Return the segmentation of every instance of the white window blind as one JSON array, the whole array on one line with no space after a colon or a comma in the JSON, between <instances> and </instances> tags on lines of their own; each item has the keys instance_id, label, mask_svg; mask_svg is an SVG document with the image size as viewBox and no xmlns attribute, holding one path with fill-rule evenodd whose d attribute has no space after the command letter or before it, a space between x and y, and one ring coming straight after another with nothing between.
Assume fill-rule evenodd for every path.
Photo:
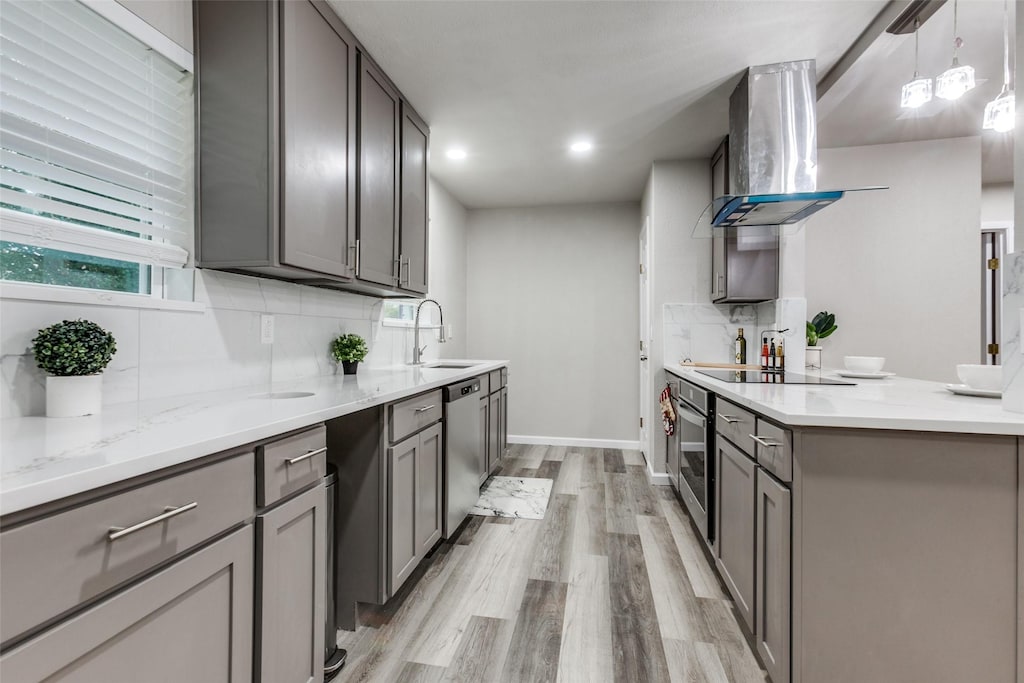
<instances>
[{"instance_id":1,"label":"white window blind","mask_svg":"<svg viewBox=\"0 0 1024 683\"><path fill-rule=\"evenodd\" d=\"M164 267L181 267L187 262L192 242L193 126L192 75L79 2L34 0L4 0L0 20L0 239L14 243Z\"/></svg>"}]
</instances>

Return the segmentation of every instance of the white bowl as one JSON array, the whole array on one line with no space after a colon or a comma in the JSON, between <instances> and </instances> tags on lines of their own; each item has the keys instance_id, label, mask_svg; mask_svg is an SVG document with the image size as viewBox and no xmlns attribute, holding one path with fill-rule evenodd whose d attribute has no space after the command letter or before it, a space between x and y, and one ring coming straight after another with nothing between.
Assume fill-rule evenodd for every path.
<instances>
[{"instance_id":1,"label":"white bowl","mask_svg":"<svg viewBox=\"0 0 1024 683\"><path fill-rule=\"evenodd\" d=\"M885 363L885 357L849 356L844 356L844 363L847 371L859 373L876 373L881 371Z\"/></svg>"},{"instance_id":2,"label":"white bowl","mask_svg":"<svg viewBox=\"0 0 1024 683\"><path fill-rule=\"evenodd\" d=\"M973 389L988 391L1002 391L1002 367L998 365L957 364L957 374L962 383Z\"/></svg>"}]
</instances>

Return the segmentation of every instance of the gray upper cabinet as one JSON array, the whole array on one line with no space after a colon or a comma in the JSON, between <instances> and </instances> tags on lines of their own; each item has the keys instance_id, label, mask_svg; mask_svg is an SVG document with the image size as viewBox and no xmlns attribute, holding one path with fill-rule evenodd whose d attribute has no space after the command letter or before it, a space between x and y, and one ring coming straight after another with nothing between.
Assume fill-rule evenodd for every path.
<instances>
[{"instance_id":1,"label":"gray upper cabinet","mask_svg":"<svg viewBox=\"0 0 1024 683\"><path fill-rule=\"evenodd\" d=\"M400 225L399 288L420 294L426 294L428 290L428 187L427 161L429 141L429 130L424 122L408 104L403 102L402 107L401 156L401 204Z\"/></svg>"},{"instance_id":2,"label":"gray upper cabinet","mask_svg":"<svg viewBox=\"0 0 1024 683\"><path fill-rule=\"evenodd\" d=\"M293 2L195 2L197 105L197 260L198 266L250 272L301 281L342 283L354 275L355 204L356 42L331 9L321 0L297 0Z\"/></svg>"},{"instance_id":3,"label":"gray upper cabinet","mask_svg":"<svg viewBox=\"0 0 1024 683\"><path fill-rule=\"evenodd\" d=\"M396 286L398 281L397 233L399 210L399 168L400 164L399 129L400 96L383 74L364 54L359 53L359 112L358 245L357 276L360 280L387 286Z\"/></svg>"},{"instance_id":4,"label":"gray upper cabinet","mask_svg":"<svg viewBox=\"0 0 1024 683\"><path fill-rule=\"evenodd\" d=\"M256 663L255 683L314 683L323 679L325 559L325 491L323 485L318 485L256 517L258 563L257 568Z\"/></svg>"},{"instance_id":5,"label":"gray upper cabinet","mask_svg":"<svg viewBox=\"0 0 1024 683\"><path fill-rule=\"evenodd\" d=\"M70 683L134 683L141 680L182 681L208 681L212 683L249 683L252 679L253 531L250 524L201 550L191 554L0 656L0 679L12 682L55 680Z\"/></svg>"},{"instance_id":6,"label":"gray upper cabinet","mask_svg":"<svg viewBox=\"0 0 1024 683\"><path fill-rule=\"evenodd\" d=\"M355 76L354 45L350 35L330 23L324 16L329 9L319 10L306 0L281 3L281 68L282 192L281 219L282 263L331 275L350 277L353 273L355 211L354 174L349 172L355 165L355 106L351 84Z\"/></svg>"}]
</instances>

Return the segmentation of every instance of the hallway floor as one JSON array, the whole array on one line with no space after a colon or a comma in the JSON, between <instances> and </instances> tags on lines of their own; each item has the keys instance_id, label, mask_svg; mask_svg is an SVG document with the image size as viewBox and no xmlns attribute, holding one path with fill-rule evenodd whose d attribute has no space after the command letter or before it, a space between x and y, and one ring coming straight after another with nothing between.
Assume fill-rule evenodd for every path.
<instances>
[{"instance_id":1,"label":"hallway floor","mask_svg":"<svg viewBox=\"0 0 1024 683\"><path fill-rule=\"evenodd\" d=\"M746 683L766 680L739 628L731 602L702 551L685 512L668 487L648 485L640 452L566 447L513 445L499 475L551 478L555 480L545 520L471 517L458 536L439 545L386 607L363 607L359 630L343 633L338 645L349 650L349 661L335 681L399 681L534 682L551 681L665 683L701 682Z\"/></svg>"}]
</instances>

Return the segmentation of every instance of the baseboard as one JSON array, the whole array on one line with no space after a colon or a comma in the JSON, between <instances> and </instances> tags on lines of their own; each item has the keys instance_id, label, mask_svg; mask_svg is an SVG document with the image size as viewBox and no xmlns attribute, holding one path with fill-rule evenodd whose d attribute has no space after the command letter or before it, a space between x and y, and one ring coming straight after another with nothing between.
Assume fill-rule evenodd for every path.
<instances>
[{"instance_id":1,"label":"baseboard","mask_svg":"<svg viewBox=\"0 0 1024 683\"><path fill-rule=\"evenodd\" d=\"M650 484L655 485L667 486L671 484L668 473L653 473L648 466L648 478Z\"/></svg>"},{"instance_id":2,"label":"baseboard","mask_svg":"<svg viewBox=\"0 0 1024 683\"><path fill-rule=\"evenodd\" d=\"M534 445L571 446L589 448L611 448L627 450L639 450L639 441L596 439L555 437L526 435L511 435L508 436L508 443Z\"/></svg>"}]
</instances>

